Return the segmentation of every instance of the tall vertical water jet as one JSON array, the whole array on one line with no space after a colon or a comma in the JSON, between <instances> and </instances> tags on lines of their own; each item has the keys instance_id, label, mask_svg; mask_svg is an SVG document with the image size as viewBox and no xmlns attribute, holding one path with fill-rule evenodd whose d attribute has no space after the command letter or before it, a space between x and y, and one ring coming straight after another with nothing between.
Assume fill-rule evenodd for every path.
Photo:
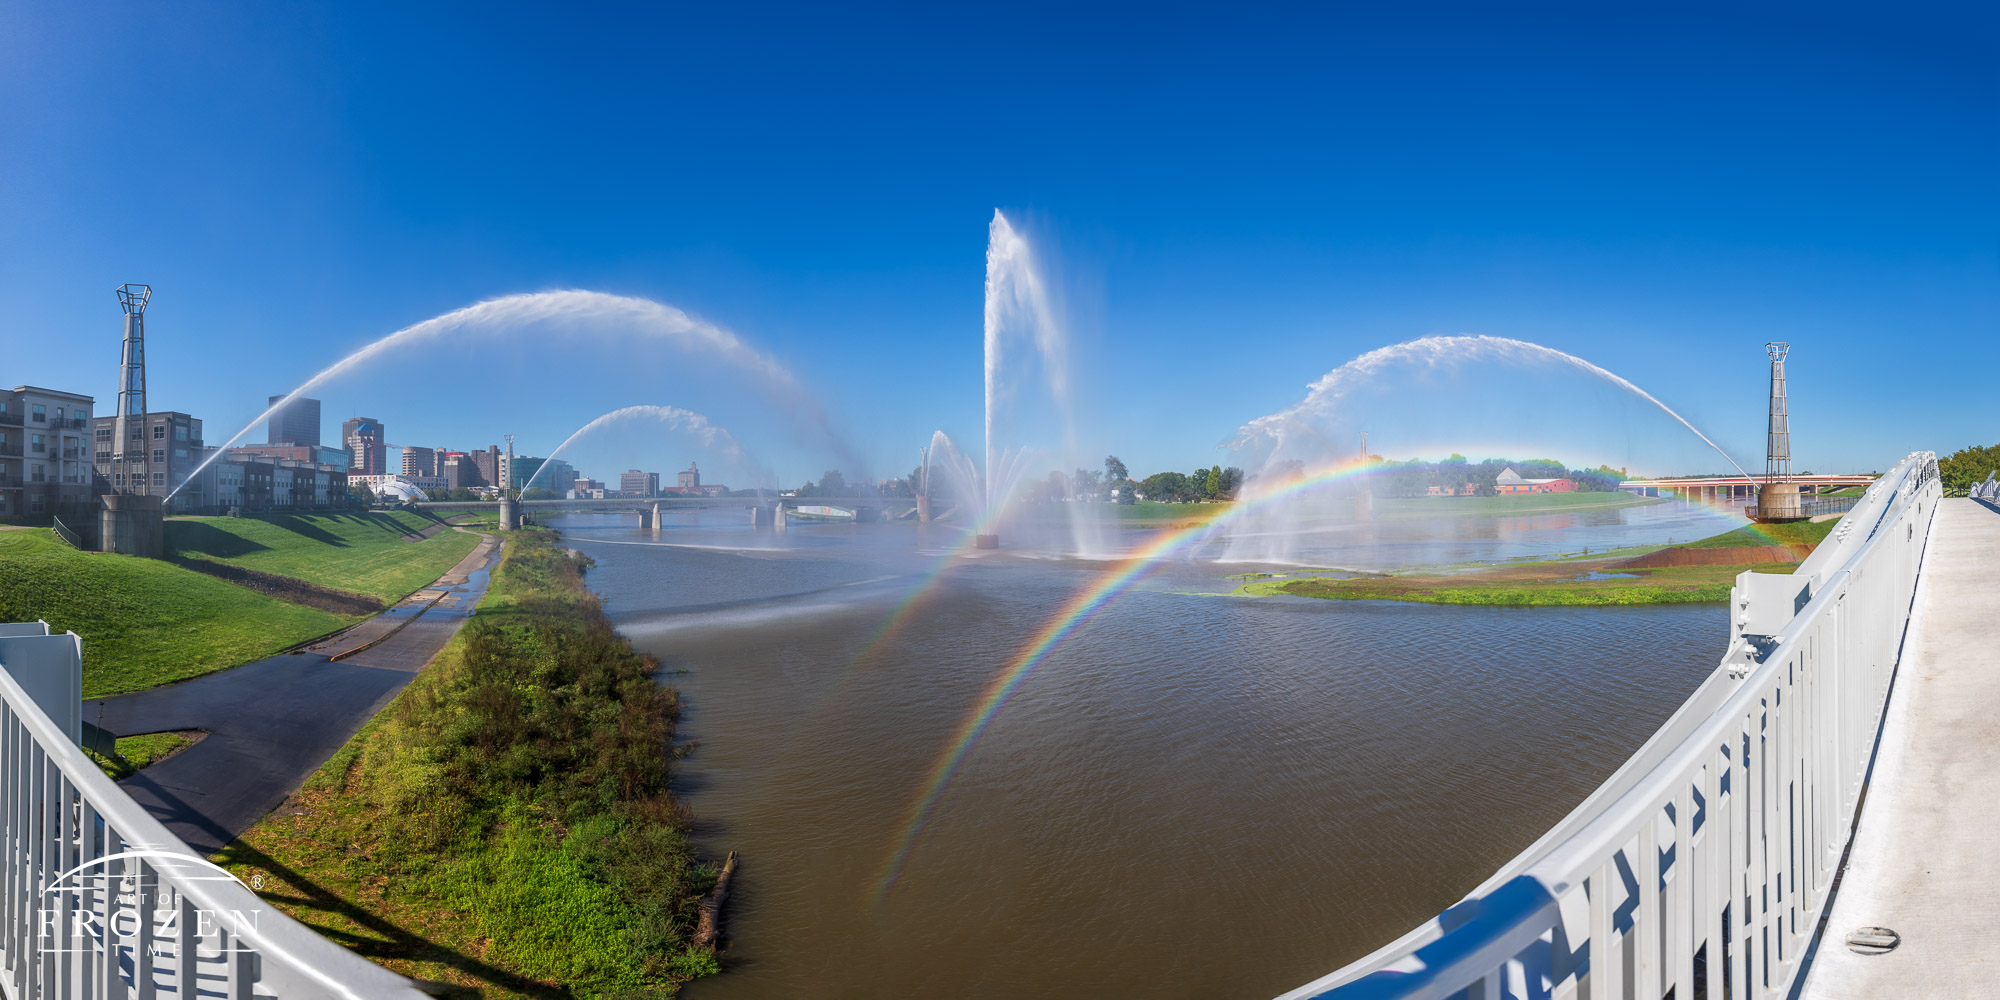
<instances>
[{"instance_id":1,"label":"tall vertical water jet","mask_svg":"<svg viewBox=\"0 0 2000 1000\"><path fill-rule=\"evenodd\" d=\"M225 442L188 475L189 482L238 441L298 397L389 352L461 332L497 332L535 326L574 332L574 328L601 330L608 327L631 330L663 340L689 352L715 359L748 375L801 432L817 436L852 468L865 470L867 462L836 432L823 408L788 369L719 326L692 317L680 309L649 300L581 290L510 295L483 301L393 332L333 363L280 399Z\"/></svg>"},{"instance_id":2,"label":"tall vertical water jet","mask_svg":"<svg viewBox=\"0 0 2000 1000\"><path fill-rule=\"evenodd\" d=\"M1007 499L996 471L1001 456L995 440L997 403L1004 388L1001 382L1007 335L1027 327L1041 358L1044 377L1066 421L1068 417L1067 357L1063 332L1056 320L1048 284L1028 243L997 208L990 223L984 294L984 467L987 483L980 499L989 511ZM998 532L980 535L975 543L982 548L997 548Z\"/></svg>"}]
</instances>

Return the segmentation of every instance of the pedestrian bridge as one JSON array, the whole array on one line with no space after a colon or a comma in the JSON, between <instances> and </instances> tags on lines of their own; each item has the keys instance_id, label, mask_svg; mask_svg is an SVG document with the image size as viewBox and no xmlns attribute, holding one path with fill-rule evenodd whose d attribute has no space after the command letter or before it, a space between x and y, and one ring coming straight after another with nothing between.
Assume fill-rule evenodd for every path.
<instances>
[{"instance_id":1,"label":"pedestrian bridge","mask_svg":"<svg viewBox=\"0 0 2000 1000\"><path fill-rule=\"evenodd\" d=\"M2000 486L1982 486L1984 500L1941 500L1934 454L1915 453L1878 481L1795 574L1741 576L1730 605L1731 645L1711 675L1642 747L1564 819L1449 910L1284 998L1724 998L1984 995L2000 952L1986 935L2000 911L2000 857L1984 842L2000 808L2000 678L1989 623L2000 619L1993 560L2000 549ZM313 933L202 860L99 771L80 749L81 640L35 625L0 625L0 990L7 998L252 997L418 1000L416 985Z\"/></svg>"},{"instance_id":2,"label":"pedestrian bridge","mask_svg":"<svg viewBox=\"0 0 2000 1000\"><path fill-rule=\"evenodd\" d=\"M2000 618L2000 507L1979 499L1942 500L1933 453L1913 454L1873 484L1824 543L1790 576L1744 574L1731 594L1731 645L1711 675L1635 754L1561 821L1457 904L1359 960L1284 995L1283 1000L1383 998L1692 998L1978 996L1990 993L2000 954L1989 932L2000 913L2000 859L1986 842L2000 815L2000 656L1989 625Z\"/></svg>"}]
</instances>

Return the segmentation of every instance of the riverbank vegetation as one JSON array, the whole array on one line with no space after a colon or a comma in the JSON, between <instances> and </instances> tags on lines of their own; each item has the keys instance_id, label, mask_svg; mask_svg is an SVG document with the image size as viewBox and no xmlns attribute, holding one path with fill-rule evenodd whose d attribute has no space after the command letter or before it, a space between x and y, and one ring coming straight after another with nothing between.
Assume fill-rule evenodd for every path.
<instances>
[{"instance_id":1,"label":"riverbank vegetation","mask_svg":"<svg viewBox=\"0 0 2000 1000\"><path fill-rule=\"evenodd\" d=\"M1389 574L1314 573L1256 574L1237 587L1236 596L1289 595L1342 600L1392 600L1442 604L1501 606L1624 606L1727 601L1736 576L1742 572L1789 573L1831 531L1836 521L1748 526L1683 545L1559 557L1543 560L1458 567L1434 567ZM1746 554L1715 565L1636 565L1663 562L1649 557L1679 549L1724 550L1741 548ZM1540 494L1518 499L1545 499Z\"/></svg>"},{"instance_id":2,"label":"riverbank vegetation","mask_svg":"<svg viewBox=\"0 0 2000 1000\"><path fill-rule=\"evenodd\" d=\"M581 579L589 560L562 548L551 531L529 527L512 533L490 590L462 631L407 689L311 778L300 794L222 852L221 860L246 880L263 874L267 899L314 927L398 972L495 997L628 995L645 991L672 992L682 981L717 970L715 955L691 945L700 897L714 885L716 869L698 861L686 834L688 814L666 791L678 696L651 677L657 664L636 654L615 632Z\"/></svg>"},{"instance_id":3,"label":"riverbank vegetation","mask_svg":"<svg viewBox=\"0 0 2000 1000\"><path fill-rule=\"evenodd\" d=\"M55 631L73 631L83 638L83 697L92 698L146 689L249 662L346 626L356 619L294 604L162 561L74 550L48 529L0 530L0 622L46 620Z\"/></svg>"}]
</instances>

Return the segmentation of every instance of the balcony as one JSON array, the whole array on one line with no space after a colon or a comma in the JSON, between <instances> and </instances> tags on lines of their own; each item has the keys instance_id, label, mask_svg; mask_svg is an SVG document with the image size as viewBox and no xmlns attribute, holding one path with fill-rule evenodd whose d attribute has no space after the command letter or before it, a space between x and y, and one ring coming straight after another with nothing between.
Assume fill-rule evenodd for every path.
<instances>
[{"instance_id":1,"label":"balcony","mask_svg":"<svg viewBox=\"0 0 2000 1000\"><path fill-rule=\"evenodd\" d=\"M23 447L21 443L17 442L11 442L9 443L0 443L0 457L4 457L19 458L23 456Z\"/></svg>"},{"instance_id":2,"label":"balcony","mask_svg":"<svg viewBox=\"0 0 2000 1000\"><path fill-rule=\"evenodd\" d=\"M20 412L4 411L0 411L0 425L19 427L23 425L23 416Z\"/></svg>"}]
</instances>

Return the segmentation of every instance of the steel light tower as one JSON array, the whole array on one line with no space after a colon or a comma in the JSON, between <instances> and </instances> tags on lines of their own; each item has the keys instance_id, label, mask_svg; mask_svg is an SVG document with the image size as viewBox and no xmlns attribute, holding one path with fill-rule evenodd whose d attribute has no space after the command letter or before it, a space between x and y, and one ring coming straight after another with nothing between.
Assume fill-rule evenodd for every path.
<instances>
[{"instance_id":1,"label":"steel light tower","mask_svg":"<svg viewBox=\"0 0 2000 1000\"><path fill-rule=\"evenodd\" d=\"M1789 442L1788 407L1785 363L1789 349L1789 344L1773 342L1765 345L1770 362L1770 388L1767 430L1767 460L1765 481L1760 489L1756 521L1784 521L1802 519L1804 515L1797 488L1791 481L1791 460Z\"/></svg>"},{"instance_id":2,"label":"steel light tower","mask_svg":"<svg viewBox=\"0 0 2000 1000\"><path fill-rule=\"evenodd\" d=\"M127 460L135 433L139 437L138 460L140 470L136 490L129 481L126 487L132 492L149 495L151 482L149 453L150 442L144 438L147 416L143 317L152 292L150 285L129 283L115 289L125 316L121 369L114 427L115 442L112 449L115 469L126 472L130 480L130 467Z\"/></svg>"}]
</instances>

